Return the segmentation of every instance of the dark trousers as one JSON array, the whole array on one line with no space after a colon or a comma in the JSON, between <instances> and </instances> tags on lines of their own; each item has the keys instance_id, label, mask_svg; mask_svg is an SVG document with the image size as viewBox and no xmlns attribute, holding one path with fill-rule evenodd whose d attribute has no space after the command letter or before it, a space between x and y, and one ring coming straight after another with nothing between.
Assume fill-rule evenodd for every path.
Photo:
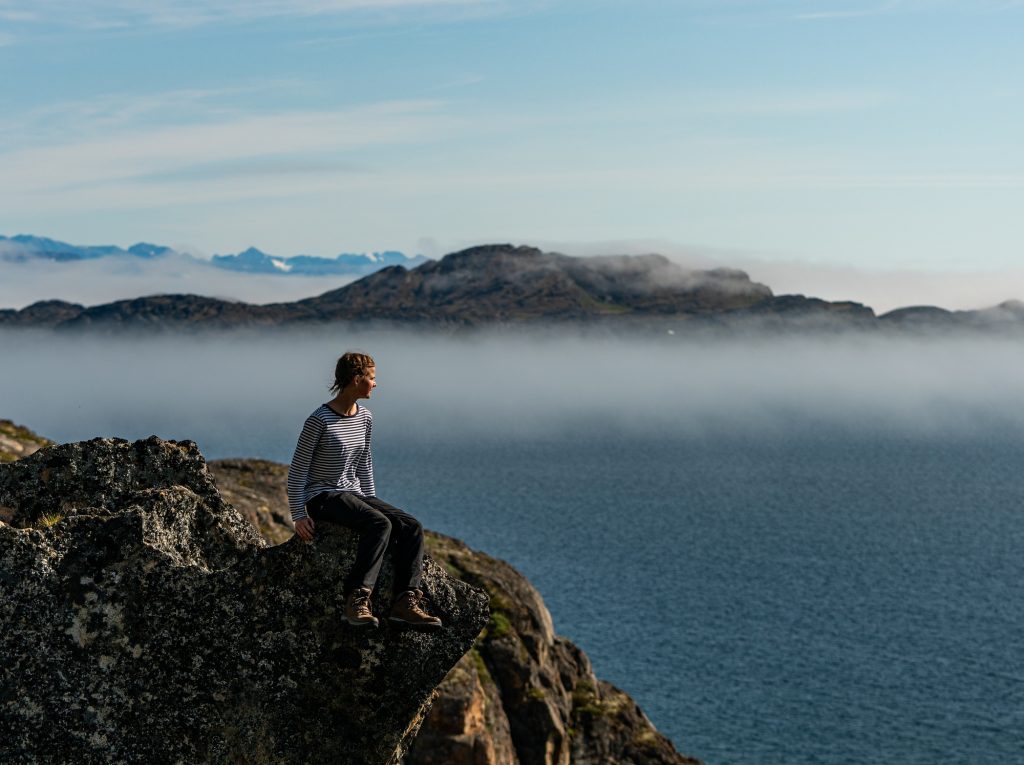
<instances>
[{"instance_id":1,"label":"dark trousers","mask_svg":"<svg viewBox=\"0 0 1024 765\"><path fill-rule=\"evenodd\" d=\"M423 563L424 547L422 526L413 516L374 497L363 497L347 492L324 492L313 497L307 504L307 513L317 523L322 521L339 524L357 531L359 535L356 559L345 585L346 594L357 588L374 589L385 551L390 543L394 548L395 581L394 585L396 593L420 588Z\"/></svg>"}]
</instances>

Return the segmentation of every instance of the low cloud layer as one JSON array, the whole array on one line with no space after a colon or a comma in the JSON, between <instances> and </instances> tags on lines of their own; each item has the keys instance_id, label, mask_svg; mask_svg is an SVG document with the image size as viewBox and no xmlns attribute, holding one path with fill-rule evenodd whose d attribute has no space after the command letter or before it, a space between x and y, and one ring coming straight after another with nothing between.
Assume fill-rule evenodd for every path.
<instances>
[{"instance_id":1,"label":"low cloud layer","mask_svg":"<svg viewBox=\"0 0 1024 765\"><path fill-rule=\"evenodd\" d=\"M915 438L988 437L995 432L1024 433L1024 361L1015 342L974 338L921 340L867 337L699 342L588 340L570 336L480 335L458 339L426 335L337 331L320 333L257 333L186 338L90 340L29 332L0 334L6 373L0 377L1 417L12 418L60 441L98 436L192 438L210 456L262 456L287 462L303 418L331 395L327 392L336 355L348 349L362 349L377 357L379 387L370 403L376 415L375 433L384 445L417 438L442 445L467 439L496 439L510 443L570 436L608 440L611 449L617 435L656 441L661 438L787 438L797 434L872 434Z\"/></svg>"},{"instance_id":2,"label":"low cloud layer","mask_svg":"<svg viewBox=\"0 0 1024 765\"><path fill-rule=\"evenodd\" d=\"M745 251L690 247L657 240L626 240L590 243L538 242L540 249L579 256L660 253L689 269L733 268L745 270L753 281L767 285L776 295L796 293L828 300L853 300L869 306L879 314L898 308L917 305L934 305L953 310L985 309L1011 299L1024 299L1024 270L952 271L878 270L760 257ZM39 300L60 299L89 305L160 293L190 293L256 303L290 301L317 295L353 281L344 277L287 277L222 271L185 257L168 257L150 261L122 258L62 263L47 261L19 263L6 262L2 259L4 243L0 242L0 308L21 308ZM434 258L480 242L452 242L448 248L435 244L428 248ZM664 286L664 276L654 275L654 284ZM607 268L613 270L614 260L607 260Z\"/></svg>"},{"instance_id":3,"label":"low cloud layer","mask_svg":"<svg viewBox=\"0 0 1024 765\"><path fill-rule=\"evenodd\" d=\"M316 295L349 283L353 278L335 276L313 277L279 276L272 274L247 274L223 270L185 256L173 255L153 260L119 257L61 263L45 260L14 263L0 261L0 308L22 308L39 300L58 299L85 305L91 305L161 293L189 293L259 304L296 300Z\"/></svg>"},{"instance_id":4,"label":"low cloud layer","mask_svg":"<svg viewBox=\"0 0 1024 765\"><path fill-rule=\"evenodd\" d=\"M776 293L800 293L829 300L855 300L870 306L879 314L901 307L920 305L933 305L952 310L964 310L988 308L1011 299L1024 299L1024 270L953 271L875 270L792 261L760 262L751 260L742 265L754 279L768 283Z\"/></svg>"},{"instance_id":5,"label":"low cloud layer","mask_svg":"<svg viewBox=\"0 0 1024 765\"><path fill-rule=\"evenodd\" d=\"M574 255L661 253L690 268L707 269L725 267L745 270L753 280L767 285L777 294L800 294L835 301L852 300L870 306L879 314L901 307L920 305L933 305L952 310L966 310L987 308L1011 299L1024 300L1024 269L918 269L895 269L863 268L850 265L817 263L778 256L761 255L747 251L688 246L661 240L621 240L589 243L545 242L542 247Z\"/></svg>"}]
</instances>

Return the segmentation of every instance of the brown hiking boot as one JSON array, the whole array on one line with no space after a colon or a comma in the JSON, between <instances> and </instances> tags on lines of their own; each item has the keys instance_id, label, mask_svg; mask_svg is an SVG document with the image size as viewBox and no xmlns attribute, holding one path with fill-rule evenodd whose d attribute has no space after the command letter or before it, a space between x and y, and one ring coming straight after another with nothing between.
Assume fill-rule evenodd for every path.
<instances>
[{"instance_id":1,"label":"brown hiking boot","mask_svg":"<svg viewBox=\"0 0 1024 765\"><path fill-rule=\"evenodd\" d=\"M423 593L419 590L407 590L397 597L392 607L389 617L390 621L398 623L421 630L435 630L441 628L442 624L440 619L425 612L422 607Z\"/></svg>"},{"instance_id":2,"label":"brown hiking boot","mask_svg":"<svg viewBox=\"0 0 1024 765\"><path fill-rule=\"evenodd\" d=\"M345 617L349 624L358 627L364 627L368 626L377 627L379 623L377 618L372 615L370 608L370 590L364 588L353 590L348 596L345 607Z\"/></svg>"}]
</instances>

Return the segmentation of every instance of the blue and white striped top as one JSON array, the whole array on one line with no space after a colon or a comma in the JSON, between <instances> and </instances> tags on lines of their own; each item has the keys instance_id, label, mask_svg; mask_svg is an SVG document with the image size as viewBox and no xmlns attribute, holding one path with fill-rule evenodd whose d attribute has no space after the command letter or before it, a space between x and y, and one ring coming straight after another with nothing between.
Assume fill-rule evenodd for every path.
<instances>
[{"instance_id":1,"label":"blue and white striped top","mask_svg":"<svg viewBox=\"0 0 1024 765\"><path fill-rule=\"evenodd\" d=\"M348 416L339 414L324 403L307 418L300 434L288 474L288 495L292 521L306 517L305 505L315 495L325 491L341 491L369 497L375 496L371 449L372 413L358 403L356 413Z\"/></svg>"}]
</instances>

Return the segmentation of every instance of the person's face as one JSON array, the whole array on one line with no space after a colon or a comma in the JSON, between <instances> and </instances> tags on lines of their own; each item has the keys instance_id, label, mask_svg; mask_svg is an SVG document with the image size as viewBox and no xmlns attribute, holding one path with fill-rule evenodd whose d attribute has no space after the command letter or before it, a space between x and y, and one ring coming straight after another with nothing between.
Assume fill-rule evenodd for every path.
<instances>
[{"instance_id":1,"label":"person's face","mask_svg":"<svg viewBox=\"0 0 1024 765\"><path fill-rule=\"evenodd\" d=\"M355 381L359 398L369 398L373 390L377 385L375 377L375 367L370 367L366 373L357 377Z\"/></svg>"}]
</instances>

